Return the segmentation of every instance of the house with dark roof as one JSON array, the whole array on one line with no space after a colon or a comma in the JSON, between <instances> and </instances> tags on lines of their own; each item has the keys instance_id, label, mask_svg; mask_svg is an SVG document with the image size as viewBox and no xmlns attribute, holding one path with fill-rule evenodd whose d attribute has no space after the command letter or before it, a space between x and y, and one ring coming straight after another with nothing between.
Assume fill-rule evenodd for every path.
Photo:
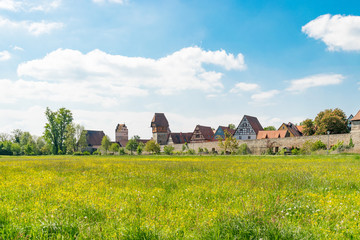
<instances>
[{"instance_id":1,"label":"house with dark roof","mask_svg":"<svg viewBox=\"0 0 360 240\"><path fill-rule=\"evenodd\" d=\"M360 110L351 120L351 133L356 132L360 132Z\"/></svg>"},{"instance_id":2,"label":"house with dark roof","mask_svg":"<svg viewBox=\"0 0 360 240\"><path fill-rule=\"evenodd\" d=\"M170 132L169 124L164 114L165 113L155 113L153 119L152 119L150 127L152 127L153 138L155 142L156 142L161 145L166 145L168 140L168 135L171 131Z\"/></svg>"},{"instance_id":3,"label":"house with dark roof","mask_svg":"<svg viewBox=\"0 0 360 240\"><path fill-rule=\"evenodd\" d=\"M257 135L259 131L263 131L263 128L257 118L252 116L244 115L238 126L235 131L234 136L236 139L241 140L249 140L256 139Z\"/></svg>"},{"instance_id":4,"label":"house with dark roof","mask_svg":"<svg viewBox=\"0 0 360 240\"><path fill-rule=\"evenodd\" d=\"M257 139L268 139L283 138L290 137L290 132L287 130L278 130L276 131L259 131L257 135Z\"/></svg>"},{"instance_id":5,"label":"house with dark roof","mask_svg":"<svg viewBox=\"0 0 360 240\"><path fill-rule=\"evenodd\" d=\"M283 123L279 128L278 130L288 130L290 134L290 137L298 137L303 135L301 131L300 131L296 125L290 122L287 124Z\"/></svg>"},{"instance_id":6,"label":"house with dark roof","mask_svg":"<svg viewBox=\"0 0 360 240\"><path fill-rule=\"evenodd\" d=\"M168 144L179 144L190 143L191 138L193 133L192 132L188 133L184 133L180 132L181 133L175 133L171 132L169 135Z\"/></svg>"},{"instance_id":7,"label":"house with dark roof","mask_svg":"<svg viewBox=\"0 0 360 240\"><path fill-rule=\"evenodd\" d=\"M101 143L103 138L105 135L103 131L85 130L86 132L86 140L87 144L86 151L93 152L97 150L101 147Z\"/></svg>"},{"instance_id":8,"label":"house with dark roof","mask_svg":"<svg viewBox=\"0 0 360 240\"><path fill-rule=\"evenodd\" d=\"M215 131L214 135L214 139L217 140L221 139L225 139L225 132L227 132L232 136L234 135L235 131L235 130L228 127L223 126L219 126L217 130Z\"/></svg>"},{"instance_id":9,"label":"house with dark roof","mask_svg":"<svg viewBox=\"0 0 360 240\"><path fill-rule=\"evenodd\" d=\"M213 141L214 139L214 132L211 127L205 126L197 125L194 130L192 134L190 142L204 142Z\"/></svg>"}]
</instances>

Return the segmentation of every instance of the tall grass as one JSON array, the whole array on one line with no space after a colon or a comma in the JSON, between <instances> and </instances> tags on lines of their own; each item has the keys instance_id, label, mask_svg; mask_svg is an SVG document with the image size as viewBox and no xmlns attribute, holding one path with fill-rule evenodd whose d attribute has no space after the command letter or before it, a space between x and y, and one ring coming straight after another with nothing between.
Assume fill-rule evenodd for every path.
<instances>
[{"instance_id":1,"label":"tall grass","mask_svg":"<svg viewBox=\"0 0 360 240\"><path fill-rule=\"evenodd\" d=\"M360 161L357 155L277 157L271 156L124 156L77 156L17 157L1 157L0 162L0 239L175 239L329 239L360 238L359 216L360 206Z\"/></svg>"}]
</instances>

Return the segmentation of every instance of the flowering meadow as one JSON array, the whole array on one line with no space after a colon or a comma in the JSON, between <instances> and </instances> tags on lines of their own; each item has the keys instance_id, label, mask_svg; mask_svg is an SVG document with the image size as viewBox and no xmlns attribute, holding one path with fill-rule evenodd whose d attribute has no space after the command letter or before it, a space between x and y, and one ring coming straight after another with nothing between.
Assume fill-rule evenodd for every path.
<instances>
[{"instance_id":1,"label":"flowering meadow","mask_svg":"<svg viewBox=\"0 0 360 240\"><path fill-rule=\"evenodd\" d=\"M32 157L0 157L0 239L360 239L360 157L356 155L336 155L332 156L139 156L58 156Z\"/></svg>"}]
</instances>

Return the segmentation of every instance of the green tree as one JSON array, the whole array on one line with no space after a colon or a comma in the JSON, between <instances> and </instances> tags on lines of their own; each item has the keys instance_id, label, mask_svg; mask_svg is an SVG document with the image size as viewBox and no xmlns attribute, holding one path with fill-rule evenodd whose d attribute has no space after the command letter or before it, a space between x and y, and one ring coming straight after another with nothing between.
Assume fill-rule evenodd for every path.
<instances>
[{"instance_id":1,"label":"green tree","mask_svg":"<svg viewBox=\"0 0 360 240\"><path fill-rule=\"evenodd\" d=\"M126 149L129 150L131 152L131 156L135 150L136 151L139 144L138 139L139 141L139 137L138 136L134 136L127 142Z\"/></svg>"},{"instance_id":2,"label":"green tree","mask_svg":"<svg viewBox=\"0 0 360 240\"><path fill-rule=\"evenodd\" d=\"M230 123L228 126L228 128L233 129L231 130L235 130L236 126L234 124Z\"/></svg>"},{"instance_id":3,"label":"green tree","mask_svg":"<svg viewBox=\"0 0 360 240\"><path fill-rule=\"evenodd\" d=\"M81 151L85 148L87 144L86 139L86 135L87 131L84 130L84 126L77 124L72 123L67 126L66 131L65 141L64 142L66 147L67 153L71 154L76 151Z\"/></svg>"},{"instance_id":4,"label":"green tree","mask_svg":"<svg viewBox=\"0 0 360 240\"><path fill-rule=\"evenodd\" d=\"M118 143L112 143L110 147L110 151L115 154L115 152L118 152L120 147Z\"/></svg>"},{"instance_id":5,"label":"green tree","mask_svg":"<svg viewBox=\"0 0 360 240\"><path fill-rule=\"evenodd\" d=\"M53 154L57 154L66 152L66 148L64 144L65 137L67 126L72 123L73 119L71 111L61 107L58 111L54 112L47 108L45 114L48 122L45 125L44 138L51 147Z\"/></svg>"},{"instance_id":6,"label":"green tree","mask_svg":"<svg viewBox=\"0 0 360 240\"><path fill-rule=\"evenodd\" d=\"M299 124L303 126L303 135L308 136L314 135L315 133L315 126L313 120L309 119L307 119L302 122Z\"/></svg>"},{"instance_id":7,"label":"green tree","mask_svg":"<svg viewBox=\"0 0 360 240\"><path fill-rule=\"evenodd\" d=\"M109 137L105 135L102 139L101 143L101 147L105 152L106 155L111 145L110 139Z\"/></svg>"},{"instance_id":8,"label":"green tree","mask_svg":"<svg viewBox=\"0 0 360 240\"><path fill-rule=\"evenodd\" d=\"M20 155L21 153L21 148L19 143L15 142L16 143L12 143L11 148L12 153L13 151L13 155Z\"/></svg>"},{"instance_id":9,"label":"green tree","mask_svg":"<svg viewBox=\"0 0 360 240\"><path fill-rule=\"evenodd\" d=\"M164 150L163 148L165 154L170 155L172 155L174 150L174 147L170 145L168 145L164 146Z\"/></svg>"},{"instance_id":10,"label":"green tree","mask_svg":"<svg viewBox=\"0 0 360 240\"><path fill-rule=\"evenodd\" d=\"M138 144L138 146L136 150L137 154L140 155L141 155L145 146L145 144L141 142Z\"/></svg>"},{"instance_id":11,"label":"green tree","mask_svg":"<svg viewBox=\"0 0 360 240\"><path fill-rule=\"evenodd\" d=\"M328 131L332 134L348 133L347 124L347 119L345 114L341 109L337 108L333 109L327 109L318 113L314 121L316 127L316 131L315 134L318 135L322 135L327 134Z\"/></svg>"},{"instance_id":12,"label":"green tree","mask_svg":"<svg viewBox=\"0 0 360 240\"><path fill-rule=\"evenodd\" d=\"M14 141L15 143L19 143L20 145L20 139L22 134L23 134L22 130L18 129L16 129L12 131L13 137L14 137Z\"/></svg>"},{"instance_id":13,"label":"green tree","mask_svg":"<svg viewBox=\"0 0 360 240\"><path fill-rule=\"evenodd\" d=\"M276 128L273 126L268 126L263 129L266 131L276 131Z\"/></svg>"},{"instance_id":14,"label":"green tree","mask_svg":"<svg viewBox=\"0 0 360 240\"><path fill-rule=\"evenodd\" d=\"M226 152L235 153L238 148L239 147L238 142L232 135L232 134L227 131L225 131L225 137L224 141L221 137L219 140L218 146L226 153Z\"/></svg>"},{"instance_id":15,"label":"green tree","mask_svg":"<svg viewBox=\"0 0 360 240\"><path fill-rule=\"evenodd\" d=\"M145 146L145 151L150 152L156 154L160 153L160 145L153 140L151 140L147 142Z\"/></svg>"}]
</instances>

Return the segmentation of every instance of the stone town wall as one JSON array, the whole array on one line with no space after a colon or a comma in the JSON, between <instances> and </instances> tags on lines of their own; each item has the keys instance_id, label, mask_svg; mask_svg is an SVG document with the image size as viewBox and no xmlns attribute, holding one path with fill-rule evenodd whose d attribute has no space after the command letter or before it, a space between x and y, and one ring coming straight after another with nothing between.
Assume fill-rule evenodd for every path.
<instances>
[{"instance_id":1,"label":"stone town wall","mask_svg":"<svg viewBox=\"0 0 360 240\"><path fill-rule=\"evenodd\" d=\"M293 137L273 139L247 140L238 140L239 144L246 143L251 153L252 154L259 155L265 152L270 146L275 151L276 147L279 151L285 147L289 148L294 147L301 147L305 142L309 140L314 141L320 140L327 145L329 140L329 147L335 144L339 141L343 141L345 145L349 143L351 137L355 146L351 152L360 153L360 132L354 132L352 133L345 134L323 135L307 136L297 137ZM210 151L215 150L219 152L221 151L216 140L215 142L192 143L188 144L189 148L193 149L197 152L199 147L206 148ZM182 144L173 144L175 151L182 151Z\"/></svg>"}]
</instances>

